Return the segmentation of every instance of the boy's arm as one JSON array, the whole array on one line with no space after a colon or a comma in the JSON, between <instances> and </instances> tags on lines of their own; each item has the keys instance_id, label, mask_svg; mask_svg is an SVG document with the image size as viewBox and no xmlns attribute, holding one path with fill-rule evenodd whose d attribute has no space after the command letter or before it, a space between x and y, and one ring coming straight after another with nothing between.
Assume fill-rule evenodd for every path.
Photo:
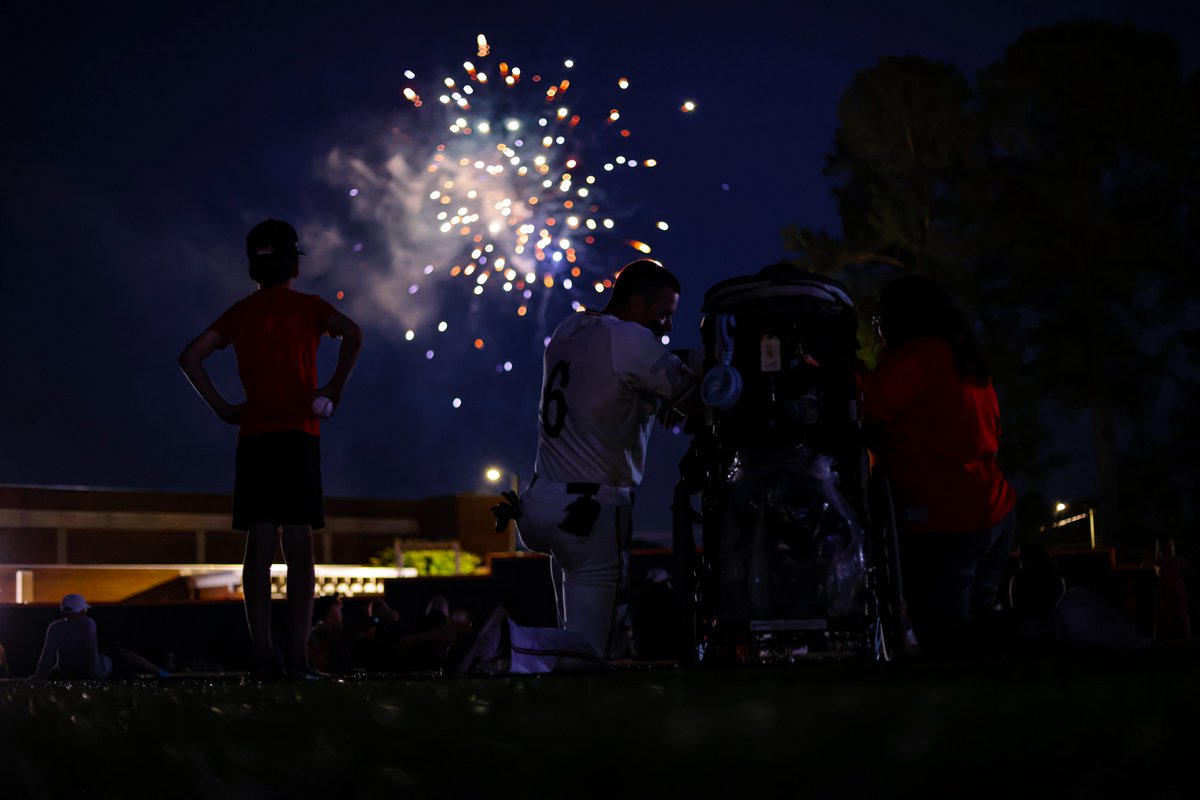
<instances>
[{"instance_id":1,"label":"boy's arm","mask_svg":"<svg viewBox=\"0 0 1200 800\"><path fill-rule=\"evenodd\" d=\"M220 394L203 365L203 361L225 343L221 336L214 330L208 329L191 341L180 354L178 361L180 367L196 391L222 420L231 424L239 424L243 408L242 404L231 404Z\"/></svg>"},{"instance_id":2,"label":"boy's arm","mask_svg":"<svg viewBox=\"0 0 1200 800\"><path fill-rule=\"evenodd\" d=\"M315 392L314 396L324 396L333 401L335 410L340 403L340 399L346 383L358 359L363 343L363 335L358 325L347 316L337 311L325 322L330 336L341 339L336 368L329 382Z\"/></svg>"}]
</instances>

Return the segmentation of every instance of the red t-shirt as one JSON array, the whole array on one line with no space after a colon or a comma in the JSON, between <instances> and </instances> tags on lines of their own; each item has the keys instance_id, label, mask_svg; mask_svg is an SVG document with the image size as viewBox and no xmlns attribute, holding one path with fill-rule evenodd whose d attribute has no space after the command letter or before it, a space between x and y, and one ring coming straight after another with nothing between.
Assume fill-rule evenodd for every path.
<instances>
[{"instance_id":1,"label":"red t-shirt","mask_svg":"<svg viewBox=\"0 0 1200 800\"><path fill-rule=\"evenodd\" d=\"M284 430L299 430L319 436L319 419L312 411L308 398L317 388L317 349L321 336L328 333L328 320L336 312L332 305L317 296L298 292L282 286L263 287L230 307L210 327L224 339L221 348L233 342L240 376L246 396L239 437Z\"/></svg>"},{"instance_id":2,"label":"red t-shirt","mask_svg":"<svg viewBox=\"0 0 1200 800\"><path fill-rule=\"evenodd\" d=\"M973 532L986 530L1001 520L1015 506L1015 496L996 461L1000 432L998 400L990 382L982 387L958 374L950 346L939 338L921 337L888 349L875 371L859 374L865 420L878 425L882 433L878 456L892 484L898 520L904 529L916 532Z\"/></svg>"}]
</instances>

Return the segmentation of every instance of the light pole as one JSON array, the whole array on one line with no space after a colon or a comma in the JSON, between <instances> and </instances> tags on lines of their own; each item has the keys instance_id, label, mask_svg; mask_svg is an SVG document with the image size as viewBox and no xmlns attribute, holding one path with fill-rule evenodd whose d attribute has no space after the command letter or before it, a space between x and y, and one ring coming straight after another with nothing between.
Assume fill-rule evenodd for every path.
<instances>
[{"instance_id":1,"label":"light pole","mask_svg":"<svg viewBox=\"0 0 1200 800\"><path fill-rule=\"evenodd\" d=\"M519 477L515 471L494 465L486 468L484 472L485 479L490 483L496 485L498 489L504 477L508 476L509 488L514 493L519 494ZM506 547L506 552L514 552L516 548L516 526L514 522L509 522L506 531L507 540Z\"/></svg>"}]
</instances>

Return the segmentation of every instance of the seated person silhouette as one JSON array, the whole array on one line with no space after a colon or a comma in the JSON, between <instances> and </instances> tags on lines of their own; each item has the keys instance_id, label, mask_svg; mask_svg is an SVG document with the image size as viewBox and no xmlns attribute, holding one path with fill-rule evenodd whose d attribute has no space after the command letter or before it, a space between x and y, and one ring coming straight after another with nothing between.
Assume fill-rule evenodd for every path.
<instances>
[{"instance_id":1,"label":"seated person silhouette","mask_svg":"<svg viewBox=\"0 0 1200 800\"><path fill-rule=\"evenodd\" d=\"M103 680L111 676L138 675L168 677L169 673L137 654L123 648L113 648L108 655L99 651L96 623L86 615L91 607L82 595L71 593L63 597L60 604L62 618L53 622L48 626L42 651L32 680L40 681L55 677L60 680Z\"/></svg>"},{"instance_id":2,"label":"seated person silhouette","mask_svg":"<svg viewBox=\"0 0 1200 800\"><path fill-rule=\"evenodd\" d=\"M1132 621L1093 591L1083 586L1069 586L1059 574L1054 558L1041 542L1027 541L1019 546L1019 568L1009 582L1009 599L1014 615L1019 647L1031 652L1083 652L1099 650L1133 652L1145 650L1148 644Z\"/></svg>"}]
</instances>

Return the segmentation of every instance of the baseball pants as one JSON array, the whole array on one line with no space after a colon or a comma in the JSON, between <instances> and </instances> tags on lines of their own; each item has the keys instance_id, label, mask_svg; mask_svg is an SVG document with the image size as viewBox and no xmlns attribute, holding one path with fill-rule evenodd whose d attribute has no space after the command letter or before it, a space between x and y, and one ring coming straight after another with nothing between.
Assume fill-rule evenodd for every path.
<instances>
[{"instance_id":1,"label":"baseball pants","mask_svg":"<svg viewBox=\"0 0 1200 800\"><path fill-rule=\"evenodd\" d=\"M549 555L560 630L576 635L569 640L587 642L593 657L608 658L612 656L612 638L620 607L628 590L628 563L631 534L631 491L627 488L590 484L558 483L538 478L522 497L522 516L518 523L519 536L528 549ZM600 507L589 527L580 528L580 519L592 519L582 509L592 508L589 498Z\"/></svg>"}]
</instances>

